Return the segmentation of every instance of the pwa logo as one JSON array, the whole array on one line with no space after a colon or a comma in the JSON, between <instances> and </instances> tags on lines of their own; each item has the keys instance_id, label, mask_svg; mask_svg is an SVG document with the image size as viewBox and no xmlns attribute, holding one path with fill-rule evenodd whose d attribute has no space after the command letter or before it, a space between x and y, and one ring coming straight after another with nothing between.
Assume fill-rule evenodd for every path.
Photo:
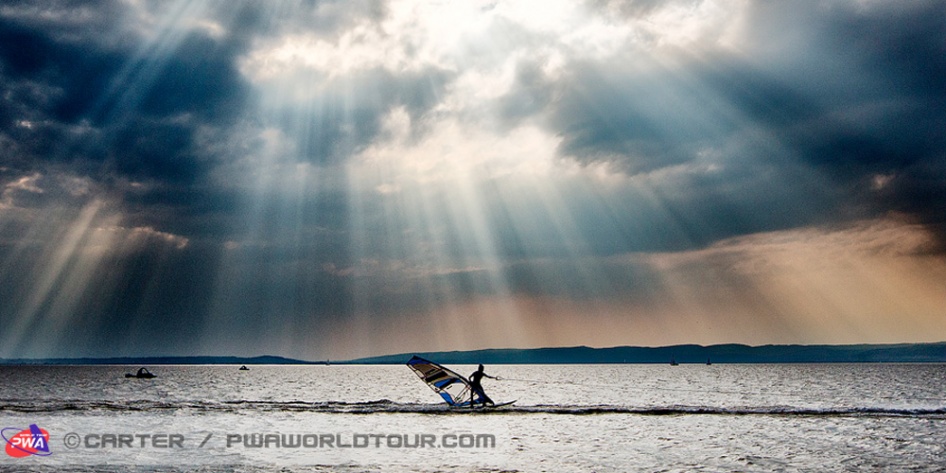
<instances>
[{"instance_id":1,"label":"pwa logo","mask_svg":"<svg viewBox=\"0 0 946 473\"><path fill-rule=\"evenodd\" d=\"M17 458L25 457L30 455L41 456L49 456L51 453L49 449L49 432L33 423L28 429L22 430L18 428L3 428L0 434L6 443L5 451L9 456ZM8 433L16 432L12 436L8 437Z\"/></svg>"}]
</instances>

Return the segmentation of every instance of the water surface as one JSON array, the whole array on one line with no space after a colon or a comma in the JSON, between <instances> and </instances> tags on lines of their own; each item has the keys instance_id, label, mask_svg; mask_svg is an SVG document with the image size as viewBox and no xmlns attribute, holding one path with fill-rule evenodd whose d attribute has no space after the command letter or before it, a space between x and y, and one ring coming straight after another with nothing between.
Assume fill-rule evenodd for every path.
<instances>
[{"instance_id":1,"label":"water surface","mask_svg":"<svg viewBox=\"0 0 946 473\"><path fill-rule=\"evenodd\" d=\"M493 400L518 400L514 406L485 412L449 409L405 366L251 366L248 372L233 366L150 366L158 378L147 380L123 378L137 366L0 367L0 417L4 427L24 429L34 423L50 432L50 457L0 458L0 470L153 471L267 471L283 468L292 471L711 471L938 470L946 452L946 364L708 365L488 365L486 373L503 378L483 383ZM182 448L155 448L150 436L174 434L184 437ZM301 438L333 438L331 445L285 446ZM134 446L102 443L107 435L134 437ZM491 438L494 445L451 446L449 442ZM67 433L92 441L71 449L65 445ZM268 435L271 443L254 449L242 443ZM473 372L474 366L455 366L460 373ZM418 438L432 441L418 447Z\"/></svg>"}]
</instances>

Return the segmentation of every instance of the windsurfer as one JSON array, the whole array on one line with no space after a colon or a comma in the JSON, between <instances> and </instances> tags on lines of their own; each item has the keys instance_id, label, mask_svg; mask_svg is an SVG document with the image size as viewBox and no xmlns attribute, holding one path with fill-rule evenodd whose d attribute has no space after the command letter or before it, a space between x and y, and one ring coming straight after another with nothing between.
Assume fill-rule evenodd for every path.
<instances>
[{"instance_id":1,"label":"windsurfer","mask_svg":"<svg viewBox=\"0 0 946 473\"><path fill-rule=\"evenodd\" d=\"M498 378L486 374L484 371L484 366L480 364L477 371L471 374L469 380L472 391L480 396L478 402L479 402L485 405L494 405L495 403L485 393L481 384L481 379L484 377L494 379Z\"/></svg>"}]
</instances>

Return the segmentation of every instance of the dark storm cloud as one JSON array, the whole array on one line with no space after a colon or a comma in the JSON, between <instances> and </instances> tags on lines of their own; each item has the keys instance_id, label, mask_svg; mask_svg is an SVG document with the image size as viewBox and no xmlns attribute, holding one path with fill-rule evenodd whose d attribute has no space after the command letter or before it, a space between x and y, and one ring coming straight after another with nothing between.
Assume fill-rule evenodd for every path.
<instances>
[{"instance_id":1,"label":"dark storm cloud","mask_svg":"<svg viewBox=\"0 0 946 473\"><path fill-rule=\"evenodd\" d=\"M243 106L250 91L248 84L244 82L235 66L236 57L243 53L244 43L239 40L222 42L198 33L188 35L171 56L160 64L154 81L147 90L143 92L139 107L142 113L159 116L170 116L183 113L193 114L205 121L224 124L243 111Z\"/></svg>"},{"instance_id":2,"label":"dark storm cloud","mask_svg":"<svg viewBox=\"0 0 946 473\"><path fill-rule=\"evenodd\" d=\"M252 37L258 40L286 35L311 34L327 38L334 38L353 26L363 22L375 24L384 20L388 13L387 2L380 0L290 0L261 4L252 0L239 0L226 3L226 7L216 11L218 18L233 18L228 22L232 27L232 34ZM153 9L162 8L159 2L149 5Z\"/></svg>"},{"instance_id":3,"label":"dark storm cloud","mask_svg":"<svg viewBox=\"0 0 946 473\"><path fill-rule=\"evenodd\" d=\"M180 33L157 31L149 34L183 36L172 49L163 54L148 43L147 35L127 28L128 4L120 3L89 11L87 4L79 3L72 7L67 3L57 10L55 5L33 13L39 16L50 10L60 17L76 16L85 20L74 34L64 35L56 25L37 25L40 19L24 14L5 14L0 25L0 36L8 46L0 50L0 63L7 100L28 118L75 125L82 121L96 127L121 126L107 121L141 116L156 119L192 114L211 123L228 119L241 112L249 89L234 66L235 57L243 52L244 39L237 35L215 38L200 30ZM120 35L123 41L111 43L99 40L112 34ZM138 57L148 51L155 53L152 57Z\"/></svg>"},{"instance_id":4,"label":"dark storm cloud","mask_svg":"<svg viewBox=\"0 0 946 473\"><path fill-rule=\"evenodd\" d=\"M577 56L569 59L559 76L543 75L540 58L521 59L513 88L497 107L507 123L537 120L562 139L558 154L585 164L608 163L612 169L636 176L659 170L717 162L723 167L715 173L691 174L686 185L661 196L663 211L696 228L692 240L697 246L731 235L878 215L891 210L908 212L927 224L943 222L946 175L934 163L946 160L946 23L941 2L886 3L757 1L749 3L738 53L711 45L696 45L686 50L661 52L676 57L671 61L654 61L647 47L631 46L611 57L591 61ZM637 19L660 7L653 2L591 2L604 12ZM821 183L807 178L805 168L825 178ZM654 192L665 192L656 181Z\"/></svg>"},{"instance_id":5,"label":"dark storm cloud","mask_svg":"<svg viewBox=\"0 0 946 473\"><path fill-rule=\"evenodd\" d=\"M127 7L119 2L103 2L92 5L79 2L65 2L50 4L43 2L17 2L0 9L0 40L4 46L0 51L0 72L3 78L4 98L19 117L72 122L88 111L92 103L108 85L112 77L131 52L128 48L139 39L132 31L122 29L126 24ZM124 38L124 41L106 41L110 37Z\"/></svg>"},{"instance_id":6,"label":"dark storm cloud","mask_svg":"<svg viewBox=\"0 0 946 473\"><path fill-rule=\"evenodd\" d=\"M702 143L719 137L720 131L715 128L724 117L713 117L713 105L697 94L691 94L680 84L654 73L639 73L608 65L577 63L563 82L549 121L552 128L562 134L564 140L559 153L583 162L611 161L629 173L645 172L693 160Z\"/></svg>"},{"instance_id":7,"label":"dark storm cloud","mask_svg":"<svg viewBox=\"0 0 946 473\"><path fill-rule=\"evenodd\" d=\"M665 7L669 5L689 7L695 6L701 3L701 0L587 0L585 3L593 9L600 10L612 15L633 18L648 14L661 7Z\"/></svg>"},{"instance_id":8,"label":"dark storm cloud","mask_svg":"<svg viewBox=\"0 0 946 473\"><path fill-rule=\"evenodd\" d=\"M808 96L811 107L819 113L814 117L804 117L776 128L776 132L801 159L821 170L849 189L853 198L859 200L874 199L882 209L908 212L925 223L940 226L946 217L942 189L946 188L946 170L941 164L946 157L946 18L941 14L942 2L921 2L856 4L834 3L811 9L817 16L803 16L811 42L787 54L772 72L786 76L785 82L801 94ZM774 18L801 18L785 5L761 2L749 24L759 24L755 40L785 29ZM871 184L876 176L889 176L890 182L881 189Z\"/></svg>"},{"instance_id":9,"label":"dark storm cloud","mask_svg":"<svg viewBox=\"0 0 946 473\"><path fill-rule=\"evenodd\" d=\"M819 164L861 167L867 170L907 165L911 161L930 157L931 151L942 150L944 143L942 102L946 97L946 42L942 39L946 30L946 19L936 13L942 8L940 2L913 2L901 4L873 4L861 6L839 3L812 10L821 15L800 15L782 5L762 3L747 22L760 28L750 34L749 41L760 41L767 36L784 34L785 26L773 25L773 17L794 19L805 26L809 39L782 52L777 61L759 57L761 73L769 75L768 83L780 81L784 91L774 97L777 107L768 111L759 104L745 103L745 109L760 119L781 113L788 119L778 123L788 132L796 132L798 136L788 135L804 158ZM778 102L779 97L790 98L789 92L797 96L789 102L812 111L810 115L799 115ZM730 76L723 81L734 84Z\"/></svg>"},{"instance_id":10,"label":"dark storm cloud","mask_svg":"<svg viewBox=\"0 0 946 473\"><path fill-rule=\"evenodd\" d=\"M168 31L161 30L162 15L181 14L170 10L185 4L145 3L139 6L125 3L49 2L16 2L0 9L0 38L6 47L0 49L0 89L4 107L0 111L0 141L10 144L3 163L11 179L25 172L70 172L95 178L104 188L121 193L124 182L144 182L130 198L158 205L160 196L199 195L219 201L232 191L208 180L208 173L227 161L260 152L251 138L273 118L298 145L300 157L321 164L338 164L379 137L381 119L395 107L404 107L415 121L438 101L449 75L438 69L395 75L383 69L366 70L338 78L301 110L288 107L275 111L275 117L262 117L250 106L259 102L253 90L238 69L238 59L256 42L302 32L314 32L329 39L360 21L378 22L387 13L382 2L292 2L266 7L253 3L187 4L187 14L199 14L224 29L222 34L185 23L171 25ZM233 133L245 133L246 147L239 150L225 144L234 140ZM153 16L152 26L135 23L147 15ZM169 205L188 205L178 198ZM201 209L201 199L188 204ZM140 197L143 188L152 195Z\"/></svg>"},{"instance_id":11,"label":"dark storm cloud","mask_svg":"<svg viewBox=\"0 0 946 473\"><path fill-rule=\"evenodd\" d=\"M208 130L224 130L241 121L251 91L235 67L235 58L244 52L246 38L236 34L212 37L204 30L148 32L133 21L148 13L124 2L16 2L0 9L0 88L3 105L0 115L0 138L13 145L5 150L2 163L9 180L34 171L48 176L47 185L71 177L92 179L96 192L126 196L140 224L164 228L182 225L182 216L207 210L206 201L222 203L215 211L233 208L231 191L207 186L207 175L224 156L209 154L197 137L212 135ZM216 13L228 21L248 23L245 6L232 5ZM56 201L56 190L48 186L41 197ZM156 10L171 4L146 4ZM181 215L169 215L168 208L176 208ZM129 192L128 183L143 183ZM173 46L158 50L159 43Z\"/></svg>"},{"instance_id":12,"label":"dark storm cloud","mask_svg":"<svg viewBox=\"0 0 946 473\"><path fill-rule=\"evenodd\" d=\"M449 72L435 68L428 68L420 71L394 74L384 68L373 68L326 80L305 104L289 103L278 105L275 111L279 125L289 137L297 142L301 157L317 164L336 164L346 161L377 140L382 129L382 121L393 108L404 107L413 122L418 123L428 110L438 103L452 77ZM292 76L280 87L284 90L309 87L312 82L319 82L322 78L309 71L302 71ZM308 73L317 77L305 77Z\"/></svg>"}]
</instances>

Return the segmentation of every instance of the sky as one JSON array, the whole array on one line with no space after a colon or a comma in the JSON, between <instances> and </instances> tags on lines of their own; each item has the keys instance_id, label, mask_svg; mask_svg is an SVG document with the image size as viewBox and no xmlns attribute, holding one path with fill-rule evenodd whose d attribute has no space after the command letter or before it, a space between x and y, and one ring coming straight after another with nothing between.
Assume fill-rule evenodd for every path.
<instances>
[{"instance_id":1,"label":"sky","mask_svg":"<svg viewBox=\"0 0 946 473\"><path fill-rule=\"evenodd\" d=\"M14 1L0 3L0 358L166 355L279 355L313 360L425 351L520 347L747 343L880 343L946 341L946 1L819 0L225 1L184 0Z\"/></svg>"}]
</instances>

